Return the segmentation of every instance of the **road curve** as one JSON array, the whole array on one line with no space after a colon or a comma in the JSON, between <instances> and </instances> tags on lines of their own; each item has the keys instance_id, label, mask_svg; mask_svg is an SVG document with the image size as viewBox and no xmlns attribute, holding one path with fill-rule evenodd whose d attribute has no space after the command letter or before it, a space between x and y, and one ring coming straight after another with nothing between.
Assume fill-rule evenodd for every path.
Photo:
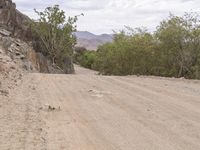
<instances>
[{"instance_id":1,"label":"road curve","mask_svg":"<svg viewBox=\"0 0 200 150\"><path fill-rule=\"evenodd\" d=\"M173 79L153 77L144 77L128 76L124 77L112 76L100 76L95 72L81 68L76 65L77 74L73 75L26 74L23 79L22 83L16 90L11 93L9 98L0 101L0 150L200 150L200 81L179 79Z\"/></svg>"}]
</instances>

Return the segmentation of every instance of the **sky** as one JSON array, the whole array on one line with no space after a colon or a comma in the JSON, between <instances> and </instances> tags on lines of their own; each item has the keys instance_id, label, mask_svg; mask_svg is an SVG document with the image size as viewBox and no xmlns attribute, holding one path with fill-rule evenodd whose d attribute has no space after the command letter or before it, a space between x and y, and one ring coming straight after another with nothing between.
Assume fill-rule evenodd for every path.
<instances>
[{"instance_id":1,"label":"sky","mask_svg":"<svg viewBox=\"0 0 200 150\"><path fill-rule=\"evenodd\" d=\"M140 27L145 27L151 31L155 30L156 28L162 20L167 18L170 13L177 15L182 15L186 12L200 12L200 0L30 0L32 1L24 0L13 0L17 5L17 9L24 13L32 18L37 18L33 10L35 8L38 10L42 10L49 6L52 6L56 4L60 5L61 9L65 11L67 16L74 16L79 14L84 13L84 16L81 16L77 22L78 30L83 31L88 31L96 34L111 33L113 30L118 31L124 28L124 26L129 26L133 28Z\"/></svg>"}]
</instances>

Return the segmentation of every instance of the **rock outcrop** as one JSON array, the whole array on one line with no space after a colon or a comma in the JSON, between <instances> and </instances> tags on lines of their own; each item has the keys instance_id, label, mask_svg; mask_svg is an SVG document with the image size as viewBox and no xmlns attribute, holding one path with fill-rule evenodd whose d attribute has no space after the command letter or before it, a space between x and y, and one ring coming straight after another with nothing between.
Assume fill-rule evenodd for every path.
<instances>
[{"instance_id":1,"label":"rock outcrop","mask_svg":"<svg viewBox=\"0 0 200 150\"><path fill-rule=\"evenodd\" d=\"M16 9L16 4L11 1L13 0L0 0L0 27L7 30L11 32L13 36L23 38L21 39L25 39L30 38L31 34L30 21L31 21L28 17L21 13Z\"/></svg>"},{"instance_id":2,"label":"rock outcrop","mask_svg":"<svg viewBox=\"0 0 200 150\"><path fill-rule=\"evenodd\" d=\"M25 42L19 39L10 37L8 36L2 36L1 33L1 29L0 31L0 45L5 54L10 57L13 61L18 64L19 67L26 71L31 72L51 73L63 73L63 72L52 66L52 65L48 59L49 58L44 57L42 53L38 52L35 51L31 45L32 45L31 42Z\"/></svg>"},{"instance_id":3,"label":"rock outcrop","mask_svg":"<svg viewBox=\"0 0 200 150\"><path fill-rule=\"evenodd\" d=\"M9 41L6 41L5 38L3 42L3 39L0 35L0 100L5 99L1 97L4 96L8 96L10 90L11 90L19 84L22 77L23 71L24 69L20 67L20 63L21 64L17 59L15 60L7 53L3 47L6 46L10 45Z\"/></svg>"}]
</instances>

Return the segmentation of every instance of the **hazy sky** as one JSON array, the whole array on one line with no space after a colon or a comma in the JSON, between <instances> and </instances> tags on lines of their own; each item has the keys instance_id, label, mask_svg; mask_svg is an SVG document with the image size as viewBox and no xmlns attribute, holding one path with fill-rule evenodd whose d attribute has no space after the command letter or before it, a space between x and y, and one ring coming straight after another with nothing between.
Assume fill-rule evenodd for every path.
<instances>
[{"instance_id":1,"label":"hazy sky","mask_svg":"<svg viewBox=\"0 0 200 150\"><path fill-rule=\"evenodd\" d=\"M185 12L189 12L191 11L196 12L200 12L200 0L30 0L32 1L26 0L12 0L17 3L17 8L24 13L33 18L36 18L33 8L41 10L47 7L56 4L60 4L61 8L65 10L67 15L74 16L83 13L86 15L83 17L79 18L78 25L78 30L86 31L86 30L97 34L106 33L112 33L112 29L117 30L123 29L125 25L133 27L139 27L143 26L148 28L150 30L154 30L157 25L158 25L160 21L168 16L170 12L177 15L181 15Z\"/></svg>"}]
</instances>

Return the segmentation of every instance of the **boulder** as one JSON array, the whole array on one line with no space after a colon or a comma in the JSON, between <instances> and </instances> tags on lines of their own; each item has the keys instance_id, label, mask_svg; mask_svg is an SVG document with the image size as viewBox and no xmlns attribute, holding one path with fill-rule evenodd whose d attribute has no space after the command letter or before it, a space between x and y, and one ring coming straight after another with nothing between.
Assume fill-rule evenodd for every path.
<instances>
[{"instance_id":1,"label":"boulder","mask_svg":"<svg viewBox=\"0 0 200 150\"><path fill-rule=\"evenodd\" d=\"M29 51L27 54L27 61L28 59L30 63L31 61L31 64L32 68L33 68L40 72L45 73L49 73L49 67L47 59L40 53L38 52L36 52L32 50L33 51Z\"/></svg>"}]
</instances>

